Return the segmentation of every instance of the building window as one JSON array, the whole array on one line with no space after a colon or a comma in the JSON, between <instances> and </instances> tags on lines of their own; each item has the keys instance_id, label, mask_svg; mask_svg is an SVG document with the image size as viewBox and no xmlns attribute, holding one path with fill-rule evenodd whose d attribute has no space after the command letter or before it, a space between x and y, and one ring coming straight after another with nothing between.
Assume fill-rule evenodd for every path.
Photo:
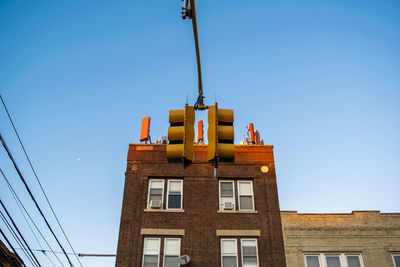
<instances>
[{"instance_id":1,"label":"building window","mask_svg":"<svg viewBox=\"0 0 400 267\"><path fill-rule=\"evenodd\" d=\"M239 210L254 210L254 205L253 200L254 202L253 193L252 182L250 181L238 181L238 185L239 203Z\"/></svg>"},{"instance_id":2,"label":"building window","mask_svg":"<svg viewBox=\"0 0 400 267\"><path fill-rule=\"evenodd\" d=\"M178 260L180 256L180 239L178 238L165 238L164 243L164 267L178 267L179 265Z\"/></svg>"},{"instance_id":3,"label":"building window","mask_svg":"<svg viewBox=\"0 0 400 267\"><path fill-rule=\"evenodd\" d=\"M400 267L400 253L394 253L396 254L392 254L393 258L394 266L396 267Z\"/></svg>"},{"instance_id":4,"label":"building window","mask_svg":"<svg viewBox=\"0 0 400 267\"><path fill-rule=\"evenodd\" d=\"M142 267L157 267L161 266L166 267L179 267L178 260L180 256L180 238L145 238L144 241L143 258L143 262ZM164 248L162 254L160 252L160 247L162 246L161 242L163 242L163 246ZM162 264L160 264L160 257L162 260Z\"/></svg>"},{"instance_id":5,"label":"building window","mask_svg":"<svg viewBox=\"0 0 400 267\"><path fill-rule=\"evenodd\" d=\"M257 240L255 239L241 239L241 243L242 261L242 267L257 267L258 265Z\"/></svg>"},{"instance_id":6,"label":"building window","mask_svg":"<svg viewBox=\"0 0 400 267\"><path fill-rule=\"evenodd\" d=\"M247 238L239 239L233 238L231 239L221 239L221 257L222 267L238 267L238 256L237 241L239 240L241 247L241 267L259 267L258 256L257 239L253 239Z\"/></svg>"},{"instance_id":7,"label":"building window","mask_svg":"<svg viewBox=\"0 0 400 267\"><path fill-rule=\"evenodd\" d=\"M343 253L321 253L319 254L308 254L304 255L305 263L305 267L364 267L362 260L361 254Z\"/></svg>"},{"instance_id":8,"label":"building window","mask_svg":"<svg viewBox=\"0 0 400 267\"><path fill-rule=\"evenodd\" d=\"M236 210L238 206L238 210L254 210L254 203L253 188L252 181L235 181L221 180L219 183L219 210ZM237 185L238 191L238 198L236 202L235 194L235 185Z\"/></svg>"},{"instance_id":9,"label":"building window","mask_svg":"<svg viewBox=\"0 0 400 267\"><path fill-rule=\"evenodd\" d=\"M182 209L182 191L183 193L182 186L182 180L168 180L168 192L167 205L167 209Z\"/></svg>"},{"instance_id":10,"label":"building window","mask_svg":"<svg viewBox=\"0 0 400 267\"><path fill-rule=\"evenodd\" d=\"M234 182L232 181L220 181L219 186L220 184L220 209L222 210L226 209L227 210L235 210L235 205L234 186Z\"/></svg>"},{"instance_id":11,"label":"building window","mask_svg":"<svg viewBox=\"0 0 400 267\"><path fill-rule=\"evenodd\" d=\"M164 182L164 180L154 179L153 179L149 181L149 190L148 203L148 207L149 209L153 208L157 208L161 209L163 205Z\"/></svg>"},{"instance_id":12,"label":"building window","mask_svg":"<svg viewBox=\"0 0 400 267\"><path fill-rule=\"evenodd\" d=\"M235 239L221 239L221 255L222 267L237 267L238 263L237 254L237 240Z\"/></svg>"},{"instance_id":13,"label":"building window","mask_svg":"<svg viewBox=\"0 0 400 267\"><path fill-rule=\"evenodd\" d=\"M144 241L143 263L143 267L158 267L159 265L159 260L160 242L160 238L145 238Z\"/></svg>"},{"instance_id":14,"label":"building window","mask_svg":"<svg viewBox=\"0 0 400 267\"><path fill-rule=\"evenodd\" d=\"M305 255L306 261L306 266L309 267L320 267L320 261L319 256L311 255L307 255L306 257Z\"/></svg>"},{"instance_id":15,"label":"building window","mask_svg":"<svg viewBox=\"0 0 400 267\"><path fill-rule=\"evenodd\" d=\"M183 205L183 180L174 180L154 179L150 179L149 182L148 198L147 205L147 209L165 209L163 208L170 209L181 210ZM167 190L166 198L164 195L165 190Z\"/></svg>"}]
</instances>

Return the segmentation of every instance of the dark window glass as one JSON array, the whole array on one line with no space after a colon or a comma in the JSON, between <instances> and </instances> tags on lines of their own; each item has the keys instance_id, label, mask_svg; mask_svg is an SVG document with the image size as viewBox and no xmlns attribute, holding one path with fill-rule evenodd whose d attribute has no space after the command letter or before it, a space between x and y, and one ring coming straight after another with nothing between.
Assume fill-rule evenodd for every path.
<instances>
[{"instance_id":1,"label":"dark window glass","mask_svg":"<svg viewBox=\"0 0 400 267\"><path fill-rule=\"evenodd\" d=\"M339 256L326 256L327 266L330 267L341 267L340 265L340 261Z\"/></svg>"},{"instance_id":2,"label":"dark window glass","mask_svg":"<svg viewBox=\"0 0 400 267\"><path fill-rule=\"evenodd\" d=\"M358 256L347 256L348 266L351 267L361 267L360 261Z\"/></svg>"},{"instance_id":3,"label":"dark window glass","mask_svg":"<svg viewBox=\"0 0 400 267\"><path fill-rule=\"evenodd\" d=\"M223 256L222 260L223 262L223 267L237 267L236 256Z\"/></svg>"},{"instance_id":4,"label":"dark window glass","mask_svg":"<svg viewBox=\"0 0 400 267\"><path fill-rule=\"evenodd\" d=\"M168 209L180 209L181 207L181 195L169 195L168 198Z\"/></svg>"},{"instance_id":5,"label":"dark window glass","mask_svg":"<svg viewBox=\"0 0 400 267\"><path fill-rule=\"evenodd\" d=\"M308 267L320 267L319 262L319 257L317 256L306 256L307 266Z\"/></svg>"},{"instance_id":6,"label":"dark window glass","mask_svg":"<svg viewBox=\"0 0 400 267\"><path fill-rule=\"evenodd\" d=\"M165 256L165 258L164 267L177 267L179 266L178 261L179 257L177 256Z\"/></svg>"},{"instance_id":7,"label":"dark window glass","mask_svg":"<svg viewBox=\"0 0 400 267\"><path fill-rule=\"evenodd\" d=\"M233 197L233 183L231 182L221 182L221 196L224 197Z\"/></svg>"},{"instance_id":8,"label":"dark window glass","mask_svg":"<svg viewBox=\"0 0 400 267\"><path fill-rule=\"evenodd\" d=\"M240 196L240 207L241 211L242 209L251 210L253 209L252 196Z\"/></svg>"},{"instance_id":9,"label":"dark window glass","mask_svg":"<svg viewBox=\"0 0 400 267\"><path fill-rule=\"evenodd\" d=\"M400 267L400 254L399 256L395 255L397 256L394 256L394 260L396 265L396 267Z\"/></svg>"},{"instance_id":10,"label":"dark window glass","mask_svg":"<svg viewBox=\"0 0 400 267\"><path fill-rule=\"evenodd\" d=\"M156 255L145 255L144 258L144 267L157 267L158 265L158 256Z\"/></svg>"}]
</instances>

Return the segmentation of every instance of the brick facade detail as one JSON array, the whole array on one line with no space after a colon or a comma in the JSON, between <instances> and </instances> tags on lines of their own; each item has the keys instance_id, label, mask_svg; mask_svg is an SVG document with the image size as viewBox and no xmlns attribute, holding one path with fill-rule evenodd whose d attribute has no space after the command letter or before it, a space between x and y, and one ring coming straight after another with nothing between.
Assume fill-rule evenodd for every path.
<instances>
[{"instance_id":1,"label":"brick facade detail","mask_svg":"<svg viewBox=\"0 0 400 267\"><path fill-rule=\"evenodd\" d=\"M272 146L235 146L235 162L229 163L220 163L214 179L214 169L206 160L206 145L195 145L195 163L185 168L180 163L168 163L166 159L166 145L154 145L130 144L128 154L124 193L117 253L116 266L142 266L143 241L150 229L176 229L170 233L185 233L181 237L181 255L189 255L192 260L191 267L221 267L220 238L216 233L235 233L235 231L220 231L224 230L241 230L245 233L261 233L257 236L259 263L259 267L285 267L285 261L283 241ZM255 208L256 212L248 213L224 213L218 212L219 204L219 179L251 179L253 183ZM183 211L179 212L147 211L148 182L150 178L169 179L176 178L183 179ZM268 172L264 172L260 171L262 166L268 166Z\"/></svg>"}]
</instances>

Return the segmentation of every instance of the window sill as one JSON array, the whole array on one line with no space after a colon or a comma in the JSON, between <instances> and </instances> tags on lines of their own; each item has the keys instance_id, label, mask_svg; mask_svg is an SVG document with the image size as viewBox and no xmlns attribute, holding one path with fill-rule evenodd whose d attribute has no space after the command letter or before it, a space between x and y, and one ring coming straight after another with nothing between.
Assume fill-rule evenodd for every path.
<instances>
[{"instance_id":1,"label":"window sill","mask_svg":"<svg viewBox=\"0 0 400 267\"><path fill-rule=\"evenodd\" d=\"M257 214L258 212L258 211L242 210L217 210L217 213L228 213L243 214Z\"/></svg>"},{"instance_id":2,"label":"window sill","mask_svg":"<svg viewBox=\"0 0 400 267\"><path fill-rule=\"evenodd\" d=\"M175 209L177 210L171 209L144 209L144 212L166 212L179 213L183 213L184 211L185 210L181 210Z\"/></svg>"}]
</instances>

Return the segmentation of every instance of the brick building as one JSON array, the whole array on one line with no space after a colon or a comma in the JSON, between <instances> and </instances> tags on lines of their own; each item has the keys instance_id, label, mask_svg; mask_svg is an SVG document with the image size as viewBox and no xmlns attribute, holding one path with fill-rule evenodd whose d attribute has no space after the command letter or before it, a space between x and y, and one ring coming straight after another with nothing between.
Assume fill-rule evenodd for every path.
<instances>
[{"instance_id":1,"label":"brick building","mask_svg":"<svg viewBox=\"0 0 400 267\"><path fill-rule=\"evenodd\" d=\"M282 222L286 256L287 267L328 267L332 266L345 267L400 267L400 213L381 213L378 211L355 211L350 214L300 214L295 211L281 211Z\"/></svg>"},{"instance_id":2,"label":"brick building","mask_svg":"<svg viewBox=\"0 0 400 267\"><path fill-rule=\"evenodd\" d=\"M14 253L9 250L4 243L0 240L0 266L9 267L18 267L23 266L23 263L21 259Z\"/></svg>"},{"instance_id":3,"label":"brick building","mask_svg":"<svg viewBox=\"0 0 400 267\"><path fill-rule=\"evenodd\" d=\"M116 266L177 266L178 255L188 255L191 259L190 267L244 266L267 266L285 267L285 259L274 163L273 147L266 145L255 145L235 146L235 161L231 163L220 163L214 175L214 168L207 161L207 145L195 145L194 164L184 168L183 164L166 162L166 145L129 144L123 203L117 252Z\"/></svg>"}]
</instances>

